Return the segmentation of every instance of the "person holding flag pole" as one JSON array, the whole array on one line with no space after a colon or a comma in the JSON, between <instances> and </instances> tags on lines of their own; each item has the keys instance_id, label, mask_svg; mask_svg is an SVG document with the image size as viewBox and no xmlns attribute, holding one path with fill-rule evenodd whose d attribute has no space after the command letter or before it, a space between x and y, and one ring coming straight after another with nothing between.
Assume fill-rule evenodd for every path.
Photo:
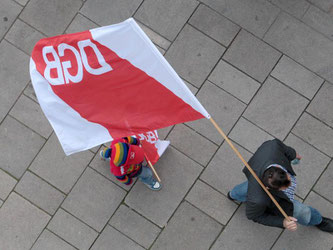
<instances>
[{"instance_id":1,"label":"person holding flag pole","mask_svg":"<svg viewBox=\"0 0 333 250\"><path fill-rule=\"evenodd\" d=\"M296 175L290 164L298 164L301 158L294 149L286 145L278 139L264 142L247 163L216 123L211 119L213 124L242 161L245 165L243 172L249 180L234 187L227 195L230 200L236 200L240 202L246 202L246 215L249 219L264 225L268 226L284 228L290 231L297 231L297 222L305 226L315 226L322 231L333 232L333 220L322 216L319 211L294 199L294 195L296 187ZM281 203L279 204L276 199Z\"/></svg>"}]
</instances>

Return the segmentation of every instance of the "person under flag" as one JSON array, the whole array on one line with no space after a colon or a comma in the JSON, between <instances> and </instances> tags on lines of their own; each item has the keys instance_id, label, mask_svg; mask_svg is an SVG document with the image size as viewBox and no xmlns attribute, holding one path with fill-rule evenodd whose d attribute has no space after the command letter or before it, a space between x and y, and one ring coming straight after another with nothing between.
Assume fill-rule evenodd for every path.
<instances>
[{"instance_id":1,"label":"person under flag","mask_svg":"<svg viewBox=\"0 0 333 250\"><path fill-rule=\"evenodd\" d=\"M161 189L162 185L154 178L151 170L144 162L144 151L141 146L140 140L131 136L115 139L111 142L110 148L106 147L105 149L100 151L100 156L104 159L110 161L110 170L113 175L121 182L126 185L131 185L133 182L133 178L138 177L139 180L152 190L157 191Z\"/></svg>"}]
</instances>

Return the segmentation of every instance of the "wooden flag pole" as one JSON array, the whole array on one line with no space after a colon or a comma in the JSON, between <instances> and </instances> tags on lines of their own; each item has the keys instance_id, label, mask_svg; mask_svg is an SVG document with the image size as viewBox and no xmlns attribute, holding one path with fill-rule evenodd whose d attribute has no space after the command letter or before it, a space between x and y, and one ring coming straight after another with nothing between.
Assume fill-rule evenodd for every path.
<instances>
[{"instance_id":1,"label":"wooden flag pole","mask_svg":"<svg viewBox=\"0 0 333 250\"><path fill-rule=\"evenodd\" d=\"M284 217L289 221L290 221L289 217L288 216L272 195L261 181L253 170L249 165L244 159L239 152L234 146L227 136L225 134L212 118L209 119L221 135L227 142L241 160L253 176L267 194L273 202L277 207Z\"/></svg>"},{"instance_id":2,"label":"wooden flag pole","mask_svg":"<svg viewBox=\"0 0 333 250\"><path fill-rule=\"evenodd\" d=\"M144 155L146 159L146 160L148 163L148 164L156 177L159 182L161 182L161 180L158 175L149 159L145 152L144 151Z\"/></svg>"}]
</instances>

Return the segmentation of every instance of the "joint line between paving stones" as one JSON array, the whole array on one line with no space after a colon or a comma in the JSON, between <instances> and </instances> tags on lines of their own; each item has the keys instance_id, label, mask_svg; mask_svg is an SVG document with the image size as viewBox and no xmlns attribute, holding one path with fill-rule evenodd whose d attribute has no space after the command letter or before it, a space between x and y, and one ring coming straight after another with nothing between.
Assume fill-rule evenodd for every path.
<instances>
[{"instance_id":1,"label":"joint line between paving stones","mask_svg":"<svg viewBox=\"0 0 333 250\"><path fill-rule=\"evenodd\" d=\"M305 197L304 200L307 199L311 191L313 192L316 190L314 189L316 185L324 174L329 167L330 165L333 161L331 158L330 160L321 173L314 183L310 189L310 190ZM315 192L319 194L319 196L323 197L324 199L324 196L318 193L320 192L318 191L319 192ZM326 197L325 200L327 200L331 203L333 203L333 201L329 201Z\"/></svg>"},{"instance_id":2,"label":"joint line between paving stones","mask_svg":"<svg viewBox=\"0 0 333 250\"><path fill-rule=\"evenodd\" d=\"M308 8L307 9L302 15L299 19L302 20L306 14L307 14L309 10L312 5L312 4L307 1L309 4Z\"/></svg>"},{"instance_id":3,"label":"joint line between paving stones","mask_svg":"<svg viewBox=\"0 0 333 250\"><path fill-rule=\"evenodd\" d=\"M15 2L15 3L21 7L22 7L21 11L19 12L13 22L8 28L9 29L5 32L0 40L0 43L2 43L2 42L5 38L5 37L9 32L13 26L14 24L22 13L25 7L24 7L21 5ZM28 5L28 2L27 3Z\"/></svg>"},{"instance_id":4,"label":"joint line between paving stones","mask_svg":"<svg viewBox=\"0 0 333 250\"><path fill-rule=\"evenodd\" d=\"M6 117L10 117L15 120L23 126L30 130L42 138L46 140L47 140L49 139L45 137L38 132L36 131L32 128L28 127L28 125L27 125L15 117L11 114L7 114L9 115L6 115ZM15 106L13 104L13 107L11 109Z\"/></svg>"},{"instance_id":5,"label":"joint line between paving stones","mask_svg":"<svg viewBox=\"0 0 333 250\"><path fill-rule=\"evenodd\" d=\"M10 193L14 193L19 196L23 199L29 203L34 207L35 207L45 213L49 216L50 216L49 221L48 219L47 226L52 219L53 219L53 215L51 215L47 212L35 204L33 203L29 200L16 191L15 190ZM32 248L35 244L43 232L43 231L47 229L46 226L45 227L41 232L34 242L33 243L30 249L32 249ZM63 239L58 235L52 231L48 230L49 231L56 235L67 243L71 245L72 247L72 244L71 244L64 239ZM75 248L77 249L76 246Z\"/></svg>"},{"instance_id":6,"label":"joint line between paving stones","mask_svg":"<svg viewBox=\"0 0 333 250\"><path fill-rule=\"evenodd\" d=\"M297 61L288 54L287 54L275 47L275 46L268 43L264 40L266 38L264 37L261 39L260 40L262 41L279 52L284 55L291 59L306 69L312 73L328 82L330 82L329 80L315 72L311 69L310 69L299 62ZM310 27L306 24L303 22L301 23L313 30L317 33L322 34ZM290 15L282 10L280 11L293 18L294 18L294 17ZM296 20L301 21L295 18ZM279 15L281 14L280 12Z\"/></svg>"},{"instance_id":7,"label":"joint line between paving stones","mask_svg":"<svg viewBox=\"0 0 333 250\"><path fill-rule=\"evenodd\" d=\"M294 89L288 85L286 84L282 81L275 77L271 75L270 76L270 77L277 81L284 86L291 90L291 91L296 93L307 100L308 102L309 100L309 104L312 100L311 99L305 96L301 93Z\"/></svg>"},{"instance_id":8,"label":"joint line between paving stones","mask_svg":"<svg viewBox=\"0 0 333 250\"><path fill-rule=\"evenodd\" d=\"M189 189L185 194L181 201L170 216L164 227L161 231L160 233L162 233L166 227L166 226L170 221L173 217L176 212L182 203L186 201L187 202L193 206L195 207L193 204L186 200L186 198L189 193L192 189L201 174L205 169L205 167L203 167L200 173ZM222 232L225 226L200 209L196 207L198 209L211 218L216 222L221 225L222 225L222 230L221 228ZM173 148L182 154L183 154L191 160L194 161L192 158L190 158L182 152L180 151L172 145L170 146ZM156 238L152 245L153 246L155 242L158 238L160 234L156 237ZM231 215L230 220L232 217Z\"/></svg>"},{"instance_id":9,"label":"joint line between paving stones","mask_svg":"<svg viewBox=\"0 0 333 250\"><path fill-rule=\"evenodd\" d=\"M227 49L227 46L216 40L216 39L205 33L201 30L197 28L197 27L190 23L187 23L187 24L197 31L204 35L205 36L209 38L219 45L226 49Z\"/></svg>"},{"instance_id":10,"label":"joint line between paving stones","mask_svg":"<svg viewBox=\"0 0 333 250\"><path fill-rule=\"evenodd\" d=\"M144 216L139 213L135 210L128 206L125 202L125 200L127 196L134 186L134 185L137 181L137 178L136 178L134 183L133 183L128 191L123 188L122 188L126 193L126 194L115 210L110 217L107 222L101 231L101 234L107 226L108 225L113 227L110 223L110 222L112 218L120 207L121 205L125 205L126 206L135 212L140 215L148 221L152 223L152 224L156 226L160 229L161 229L160 227L150 220L148 219ZM112 182L113 182L103 175L96 170L88 166L89 167L105 178ZM98 238L99 238L100 234L99 234L91 245L92 246L94 245ZM133 241L137 243L137 242L132 239ZM127 235L125 236L128 238L129 238ZM140 243L139 245L141 246ZM118 229L117 231L119 231Z\"/></svg>"},{"instance_id":11,"label":"joint line between paving stones","mask_svg":"<svg viewBox=\"0 0 333 250\"><path fill-rule=\"evenodd\" d=\"M223 14L216 10L211 7L205 3L203 2L200 3L205 6L211 10L212 11L218 14L229 21L230 22L235 25L239 28L239 30L243 28L238 24L229 18L223 15ZM229 47L230 46L232 42L231 41L227 47ZM237 36L236 34L235 38Z\"/></svg>"},{"instance_id":12,"label":"joint line between paving stones","mask_svg":"<svg viewBox=\"0 0 333 250\"><path fill-rule=\"evenodd\" d=\"M260 40L264 40L263 39L267 33L276 21L280 15L283 10L278 6L275 5L270 2L272 5L277 7L278 9L279 7L279 11L278 13L273 21L264 33L262 37L261 36Z\"/></svg>"},{"instance_id":13,"label":"joint line between paving stones","mask_svg":"<svg viewBox=\"0 0 333 250\"><path fill-rule=\"evenodd\" d=\"M222 228L220 232L217 236L216 238L212 243L209 248L210 249L214 246L216 242L222 234L228 225L231 220L238 211L240 209L241 203L235 210L231 217L229 219L226 225Z\"/></svg>"},{"instance_id":14,"label":"joint line between paving stones","mask_svg":"<svg viewBox=\"0 0 333 250\"><path fill-rule=\"evenodd\" d=\"M85 168L77 179L68 192L68 194L59 205L55 212L54 211L54 215L58 212L60 208L67 212L75 218L82 222L83 223L90 227L90 226L86 224L86 223L82 221L78 218L77 218L73 215L67 211L63 208L62 209L62 204L64 203L68 196L76 185L77 183L85 172L89 165L92 161L94 157L93 156ZM50 222L53 218L53 215L52 217L46 225L42 231L38 236L36 240L37 241L40 236L41 236L42 232L46 229ZM41 152L37 153L35 158L36 158L38 154ZM92 230L96 231L95 229ZM42 149L44 147L43 145ZM32 163L34 161L33 159ZM30 167L29 165L28 169ZM59 237L61 238L60 235Z\"/></svg>"},{"instance_id":15,"label":"joint line between paving stones","mask_svg":"<svg viewBox=\"0 0 333 250\"><path fill-rule=\"evenodd\" d=\"M52 231L48 230L50 229L45 228L39 236L34 242L33 245L28 249L30 250L34 247L41 235L44 231L47 231L52 234L59 238L68 244L75 249L79 250L81 249L79 249L73 245L69 242L62 238L58 235Z\"/></svg>"},{"instance_id":16,"label":"joint line between paving stones","mask_svg":"<svg viewBox=\"0 0 333 250\"><path fill-rule=\"evenodd\" d=\"M162 231L164 227L160 227L160 226L156 224L148 218L144 216L144 215L132 208L127 204L124 202L119 205L122 205L126 207L132 211L139 216L143 217L146 220L158 228L160 232ZM116 227L112 225L111 222L112 219L115 214L116 213L114 213L108 222L109 225L115 228ZM120 206L119 206L116 211L117 211ZM154 245L152 244L152 242L150 246ZM127 236L127 237L131 238L128 236ZM156 238L158 238L157 236Z\"/></svg>"},{"instance_id":17,"label":"joint line between paving stones","mask_svg":"<svg viewBox=\"0 0 333 250\"><path fill-rule=\"evenodd\" d=\"M186 199L187 195L186 195L184 199L183 199L181 203L187 202L188 203L195 208L211 219L215 222L219 224L221 226L223 227L221 228L225 227L225 225L210 215L206 212L202 210L202 209L198 207L190 201Z\"/></svg>"},{"instance_id":18,"label":"joint line between paving stones","mask_svg":"<svg viewBox=\"0 0 333 250\"><path fill-rule=\"evenodd\" d=\"M117 231L122 235L124 236L131 241L137 244L143 248L146 249L146 247L145 247L133 239L131 238L127 235L122 232L113 226L109 224L108 223L109 226L113 228L113 229Z\"/></svg>"}]
</instances>

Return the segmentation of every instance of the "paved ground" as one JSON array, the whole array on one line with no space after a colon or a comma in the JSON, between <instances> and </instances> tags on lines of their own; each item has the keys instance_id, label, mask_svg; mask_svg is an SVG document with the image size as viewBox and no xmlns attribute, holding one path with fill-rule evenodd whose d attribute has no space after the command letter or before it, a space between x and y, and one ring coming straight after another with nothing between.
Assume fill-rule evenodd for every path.
<instances>
[{"instance_id":1,"label":"paved ground","mask_svg":"<svg viewBox=\"0 0 333 250\"><path fill-rule=\"evenodd\" d=\"M85 0L1 0L0 7L0 189L0 250L39 249L180 249L333 249L333 235L300 226L298 232L290 233L277 228L270 228L248 221L244 214L244 206L229 201L226 196L228 190L245 178L241 172L242 164L206 119L161 130L160 137L169 139L172 145L156 166L165 187L159 192L151 192L138 182L129 189L116 182L109 173L107 164L96 157L97 148L68 157L65 156L51 128L41 111L30 83L28 69L30 53L35 43L42 37L75 32L119 22L131 16L138 22L213 117L233 141L244 157L248 159L263 141L276 137L295 147L304 160L295 167L298 177L297 197L319 209L325 216L333 216L333 0L200 0Z\"/></svg>"}]
</instances>

